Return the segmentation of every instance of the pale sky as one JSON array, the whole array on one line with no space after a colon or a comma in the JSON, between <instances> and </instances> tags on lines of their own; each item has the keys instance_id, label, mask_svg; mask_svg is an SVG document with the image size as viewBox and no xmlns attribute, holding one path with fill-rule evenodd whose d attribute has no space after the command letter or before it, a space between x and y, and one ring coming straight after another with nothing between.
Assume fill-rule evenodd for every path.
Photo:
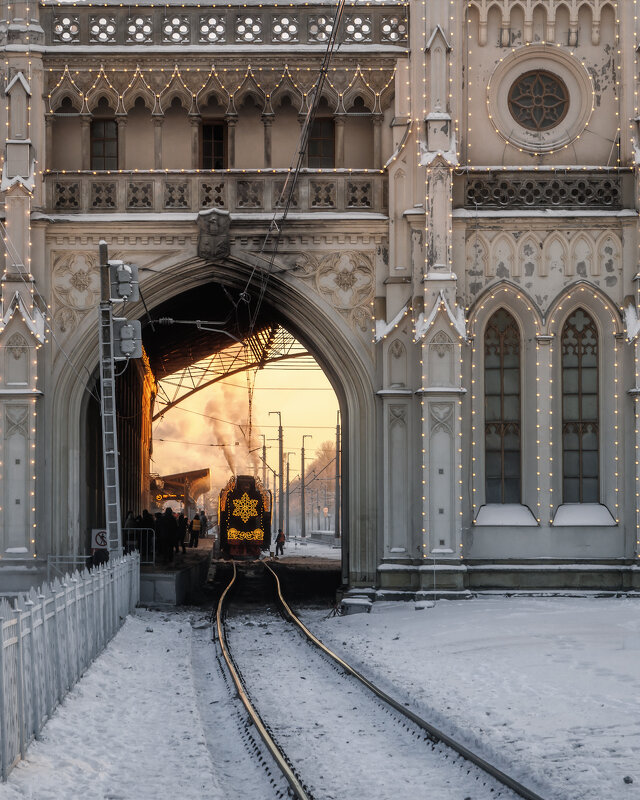
<instances>
[{"instance_id":1,"label":"pale sky","mask_svg":"<svg viewBox=\"0 0 640 800\"><path fill-rule=\"evenodd\" d=\"M262 452L262 433L267 437L267 463L277 471L278 453L278 415L269 415L269 411L281 411L285 453L290 450L290 476L292 481L300 472L300 451L303 434L311 434L313 438L305 440L305 461L311 461L316 455L316 449L326 440L334 441L338 402L330 384L319 367L312 369L297 366L295 360L285 364L268 366L256 374L253 398L253 431L251 444L248 439L248 392L246 375L240 374L198 393L170 411L153 425L153 450L151 470L161 475L208 467L211 471L211 487L216 491L226 483L232 471L229 461L237 473L262 474L258 457ZM236 423L245 430L245 436ZM250 453L256 447L258 452Z\"/></svg>"}]
</instances>

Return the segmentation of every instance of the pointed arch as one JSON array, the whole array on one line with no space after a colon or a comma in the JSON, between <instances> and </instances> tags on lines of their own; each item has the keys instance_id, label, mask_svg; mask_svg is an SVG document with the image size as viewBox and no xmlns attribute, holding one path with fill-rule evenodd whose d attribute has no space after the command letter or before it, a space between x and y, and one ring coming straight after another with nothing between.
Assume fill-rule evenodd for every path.
<instances>
[{"instance_id":1,"label":"pointed arch","mask_svg":"<svg viewBox=\"0 0 640 800\"><path fill-rule=\"evenodd\" d=\"M302 92L295 85L287 67L276 86L274 88L270 95L271 105L275 111L281 103L283 97L288 96L295 100L297 105L296 109L298 114L302 113L304 108L304 98Z\"/></svg>"},{"instance_id":2,"label":"pointed arch","mask_svg":"<svg viewBox=\"0 0 640 800\"><path fill-rule=\"evenodd\" d=\"M518 248L518 257L516 262L518 266L519 273L525 277L537 276L540 271L541 250L539 241L533 233L528 232L519 243Z\"/></svg>"},{"instance_id":3,"label":"pointed arch","mask_svg":"<svg viewBox=\"0 0 640 800\"><path fill-rule=\"evenodd\" d=\"M568 315L571 311L579 306L583 307L594 317L602 332L606 332L617 336L623 334L624 330L623 321L615 302L610 299L599 287L588 281L576 281L557 295L549 306L546 317L545 333L552 336L557 336Z\"/></svg>"},{"instance_id":4,"label":"pointed arch","mask_svg":"<svg viewBox=\"0 0 640 800\"><path fill-rule=\"evenodd\" d=\"M543 247L540 276L543 277L556 273L563 277L566 274L568 261L568 252L566 240L557 233L553 233L545 239Z\"/></svg>"},{"instance_id":5,"label":"pointed arch","mask_svg":"<svg viewBox=\"0 0 640 800\"><path fill-rule=\"evenodd\" d=\"M467 273L477 279L485 277L489 277L489 244L484 235L476 230L470 233L467 243Z\"/></svg>"},{"instance_id":6,"label":"pointed arch","mask_svg":"<svg viewBox=\"0 0 640 800\"><path fill-rule=\"evenodd\" d=\"M263 114L267 101L266 94L258 85L252 73L250 68L249 68L242 82L233 95L233 102L237 112L249 96L250 96L258 108Z\"/></svg>"},{"instance_id":7,"label":"pointed arch","mask_svg":"<svg viewBox=\"0 0 640 800\"><path fill-rule=\"evenodd\" d=\"M505 306L517 320L526 338L534 338L543 332L543 326L542 315L537 305L526 291L509 281L501 281L485 290L477 299L469 310L468 325L471 337L477 338L481 333L487 318L501 306Z\"/></svg>"},{"instance_id":8,"label":"pointed arch","mask_svg":"<svg viewBox=\"0 0 640 800\"><path fill-rule=\"evenodd\" d=\"M594 249L593 240L586 234L580 233L571 241L570 252L570 257L567 266L566 275L572 275L577 274L580 278L585 279L589 278L593 274L594 254Z\"/></svg>"},{"instance_id":9,"label":"pointed arch","mask_svg":"<svg viewBox=\"0 0 640 800\"><path fill-rule=\"evenodd\" d=\"M621 242L619 236L610 231L606 231L597 240L595 249L596 255L594 266L593 274L600 275L612 275L621 269Z\"/></svg>"},{"instance_id":10,"label":"pointed arch","mask_svg":"<svg viewBox=\"0 0 640 800\"><path fill-rule=\"evenodd\" d=\"M156 106L156 95L147 81L139 68L137 68L133 78L123 93L122 98L122 103L124 110L128 113L134 106L138 98L142 98L146 107L153 112Z\"/></svg>"},{"instance_id":11,"label":"pointed arch","mask_svg":"<svg viewBox=\"0 0 640 800\"><path fill-rule=\"evenodd\" d=\"M501 233L492 240L488 269L490 276L495 276L501 279L506 279L514 276L515 254L515 248L513 238L510 234Z\"/></svg>"},{"instance_id":12,"label":"pointed arch","mask_svg":"<svg viewBox=\"0 0 640 800\"><path fill-rule=\"evenodd\" d=\"M161 112L164 113L172 104L175 99L178 98L182 106L188 113L192 113L195 103L195 97L185 83L181 76L177 66L176 66L168 83L161 91L158 96Z\"/></svg>"},{"instance_id":13,"label":"pointed arch","mask_svg":"<svg viewBox=\"0 0 640 800\"><path fill-rule=\"evenodd\" d=\"M116 113L120 110L120 97L118 92L108 78L102 65L101 65L97 78L87 92L85 99L87 108L91 113L96 109L102 98L105 98L110 108Z\"/></svg>"}]
</instances>

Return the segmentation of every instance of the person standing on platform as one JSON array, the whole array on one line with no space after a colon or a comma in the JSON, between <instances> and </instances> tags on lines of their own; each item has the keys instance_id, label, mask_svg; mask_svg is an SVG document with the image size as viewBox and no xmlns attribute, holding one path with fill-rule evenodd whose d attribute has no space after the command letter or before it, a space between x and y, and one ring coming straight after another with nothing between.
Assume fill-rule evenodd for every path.
<instances>
[{"instance_id":1,"label":"person standing on platform","mask_svg":"<svg viewBox=\"0 0 640 800\"><path fill-rule=\"evenodd\" d=\"M201 534L203 538L207 538L208 530L208 519L203 508L200 511L201 530Z\"/></svg>"},{"instance_id":2,"label":"person standing on platform","mask_svg":"<svg viewBox=\"0 0 640 800\"><path fill-rule=\"evenodd\" d=\"M162 530L163 534L161 544L163 561L168 564L173 562L174 549L178 535L178 529L177 522L172 509L167 507L162 518Z\"/></svg>"},{"instance_id":3,"label":"person standing on platform","mask_svg":"<svg viewBox=\"0 0 640 800\"><path fill-rule=\"evenodd\" d=\"M285 536L282 529L278 529L278 533L276 539L276 558L278 554L283 555L283 551L285 540Z\"/></svg>"},{"instance_id":4,"label":"person standing on platform","mask_svg":"<svg viewBox=\"0 0 640 800\"><path fill-rule=\"evenodd\" d=\"M198 546L199 538L201 530L201 522L200 517L198 513L196 513L190 525L190 533L191 533L189 546L192 548L197 548Z\"/></svg>"},{"instance_id":5,"label":"person standing on platform","mask_svg":"<svg viewBox=\"0 0 640 800\"><path fill-rule=\"evenodd\" d=\"M177 554L182 547L182 553L186 555L186 547L185 543L188 521L183 511L179 515L177 522L178 529L178 533L176 545L176 552Z\"/></svg>"}]
</instances>

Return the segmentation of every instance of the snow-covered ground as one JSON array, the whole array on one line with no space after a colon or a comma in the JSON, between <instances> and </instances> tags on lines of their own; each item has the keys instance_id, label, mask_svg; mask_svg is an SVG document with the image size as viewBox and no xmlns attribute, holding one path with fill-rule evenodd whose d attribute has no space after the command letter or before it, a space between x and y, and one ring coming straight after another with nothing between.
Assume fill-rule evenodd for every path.
<instances>
[{"instance_id":1,"label":"snow-covered ground","mask_svg":"<svg viewBox=\"0 0 640 800\"><path fill-rule=\"evenodd\" d=\"M341 548L327 542L311 540L310 538L290 537L285 544L284 549L284 554L279 558L285 561L292 558L302 558L307 557L322 558L339 561L341 558Z\"/></svg>"},{"instance_id":2,"label":"snow-covered ground","mask_svg":"<svg viewBox=\"0 0 640 800\"><path fill-rule=\"evenodd\" d=\"M302 616L310 627L362 670L439 727L455 735L526 782L535 784L551 800L631 800L640 794L640 698L637 673L640 660L640 599L488 597L462 601L438 601L432 609L416 610L412 603L376 603L371 614L326 618L326 611L306 610ZM204 626L205 614L196 610L169 613L143 611L127 620L122 630L63 703L0 791L0 800L65 800L69 798L125 800L212 798L268 799L259 774L248 774L241 738L233 734L238 718L216 663L213 645L208 660L208 632ZM236 777L236 758L247 785L229 788Z\"/></svg>"}]
</instances>

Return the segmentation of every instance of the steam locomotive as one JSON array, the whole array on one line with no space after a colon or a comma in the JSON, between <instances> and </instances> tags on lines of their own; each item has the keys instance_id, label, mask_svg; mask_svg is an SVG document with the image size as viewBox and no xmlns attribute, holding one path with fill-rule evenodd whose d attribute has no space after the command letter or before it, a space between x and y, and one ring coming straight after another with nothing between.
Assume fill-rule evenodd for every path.
<instances>
[{"instance_id":1,"label":"steam locomotive","mask_svg":"<svg viewBox=\"0 0 640 800\"><path fill-rule=\"evenodd\" d=\"M272 492L265 489L258 478L246 475L238 475L231 477L219 495L218 514L219 538L221 554L228 557L259 557L261 551L268 551L271 543Z\"/></svg>"}]
</instances>

